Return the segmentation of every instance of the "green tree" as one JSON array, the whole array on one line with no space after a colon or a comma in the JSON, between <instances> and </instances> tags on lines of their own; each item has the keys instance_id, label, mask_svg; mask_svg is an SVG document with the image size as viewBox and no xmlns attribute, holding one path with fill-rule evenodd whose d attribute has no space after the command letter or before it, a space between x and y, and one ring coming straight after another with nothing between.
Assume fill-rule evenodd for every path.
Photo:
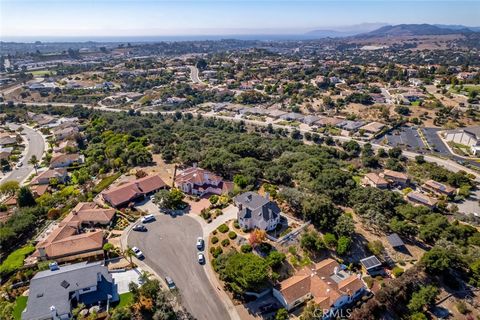
<instances>
[{"instance_id":1,"label":"green tree","mask_svg":"<svg viewBox=\"0 0 480 320\"><path fill-rule=\"evenodd\" d=\"M427 307L433 304L435 300L439 293L439 291L437 287L430 285L420 287L419 291L413 293L409 303L408 302L408 307L411 312L416 312L423 311Z\"/></svg>"},{"instance_id":2,"label":"green tree","mask_svg":"<svg viewBox=\"0 0 480 320\"><path fill-rule=\"evenodd\" d=\"M178 189L174 188L170 190L162 190L158 191L155 195L155 202L160 208L165 209L175 210L180 208L183 204L184 195L182 191Z\"/></svg>"},{"instance_id":3,"label":"green tree","mask_svg":"<svg viewBox=\"0 0 480 320\"><path fill-rule=\"evenodd\" d=\"M326 233L323 238L323 240L327 248L333 249L335 248L337 244L337 240L334 234L330 233Z\"/></svg>"},{"instance_id":4,"label":"green tree","mask_svg":"<svg viewBox=\"0 0 480 320\"><path fill-rule=\"evenodd\" d=\"M32 155L32 157L30 159L28 163L32 165L33 165L34 169L35 169L35 173L38 174L38 170L37 172L39 162L41 162L37 159L36 155Z\"/></svg>"},{"instance_id":5,"label":"green tree","mask_svg":"<svg viewBox=\"0 0 480 320\"><path fill-rule=\"evenodd\" d=\"M28 187L24 186L18 190L17 199L17 203L19 207L31 207L36 205L36 204L35 200L31 191Z\"/></svg>"},{"instance_id":6,"label":"green tree","mask_svg":"<svg viewBox=\"0 0 480 320\"><path fill-rule=\"evenodd\" d=\"M337 247L336 250L337 254L342 255L346 254L350 249L351 243L352 242L350 237L344 236L340 236L337 243Z\"/></svg>"},{"instance_id":7,"label":"green tree","mask_svg":"<svg viewBox=\"0 0 480 320\"><path fill-rule=\"evenodd\" d=\"M11 196L15 194L19 189L19 182L17 181L9 181L2 183L0 186L0 192L2 195Z\"/></svg>"},{"instance_id":8,"label":"green tree","mask_svg":"<svg viewBox=\"0 0 480 320\"><path fill-rule=\"evenodd\" d=\"M281 308L276 312L275 316L275 320L287 320L289 316L288 313L288 312L285 308Z\"/></svg>"},{"instance_id":9,"label":"green tree","mask_svg":"<svg viewBox=\"0 0 480 320\"><path fill-rule=\"evenodd\" d=\"M336 224L334 228L334 232L339 236L345 235L347 236L353 234L355 230L355 227L354 222L351 216L346 214L342 214L337 220Z\"/></svg>"},{"instance_id":10,"label":"green tree","mask_svg":"<svg viewBox=\"0 0 480 320\"><path fill-rule=\"evenodd\" d=\"M244 291L261 289L269 277L269 267L266 260L252 253L231 253L233 254L219 256L224 258L222 274L231 285L233 290L242 292Z\"/></svg>"},{"instance_id":11,"label":"green tree","mask_svg":"<svg viewBox=\"0 0 480 320\"><path fill-rule=\"evenodd\" d=\"M453 266L453 264L456 260L454 253L450 252L445 248L436 246L429 251L425 253L421 259L421 261L425 266L427 271L434 274L442 272Z\"/></svg>"}]
</instances>

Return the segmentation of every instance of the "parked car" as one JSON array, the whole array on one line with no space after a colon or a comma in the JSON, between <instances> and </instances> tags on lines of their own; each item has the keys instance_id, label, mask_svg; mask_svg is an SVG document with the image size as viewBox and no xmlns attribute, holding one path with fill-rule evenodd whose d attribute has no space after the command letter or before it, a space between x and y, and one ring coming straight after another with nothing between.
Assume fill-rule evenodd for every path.
<instances>
[{"instance_id":1,"label":"parked car","mask_svg":"<svg viewBox=\"0 0 480 320\"><path fill-rule=\"evenodd\" d=\"M196 246L198 250L202 250L204 246L204 241L202 237L198 237L196 242Z\"/></svg>"},{"instance_id":2,"label":"parked car","mask_svg":"<svg viewBox=\"0 0 480 320\"><path fill-rule=\"evenodd\" d=\"M148 215L147 215L141 218L141 222L143 223L147 223L155 220L155 216L151 214L150 214Z\"/></svg>"},{"instance_id":3,"label":"parked car","mask_svg":"<svg viewBox=\"0 0 480 320\"><path fill-rule=\"evenodd\" d=\"M176 286L173 280L168 276L167 277L166 275L165 280L169 289L172 290L176 289Z\"/></svg>"},{"instance_id":4,"label":"parked car","mask_svg":"<svg viewBox=\"0 0 480 320\"><path fill-rule=\"evenodd\" d=\"M139 224L133 227L134 232L135 231L146 232L147 230L147 229L143 224Z\"/></svg>"},{"instance_id":5,"label":"parked car","mask_svg":"<svg viewBox=\"0 0 480 320\"><path fill-rule=\"evenodd\" d=\"M17 164L17 168L19 168L23 166L23 164L24 163L20 162Z\"/></svg>"},{"instance_id":6,"label":"parked car","mask_svg":"<svg viewBox=\"0 0 480 320\"><path fill-rule=\"evenodd\" d=\"M203 252L199 252L198 255L198 263L200 264L204 264L205 262L205 257Z\"/></svg>"},{"instance_id":7,"label":"parked car","mask_svg":"<svg viewBox=\"0 0 480 320\"><path fill-rule=\"evenodd\" d=\"M260 307L259 309L262 314L266 313L270 313L277 310L278 308L276 304L274 303L269 303Z\"/></svg>"},{"instance_id":8,"label":"parked car","mask_svg":"<svg viewBox=\"0 0 480 320\"><path fill-rule=\"evenodd\" d=\"M136 257L140 259L140 258L144 257L143 253L140 249L136 247L132 247L133 252L134 252Z\"/></svg>"}]
</instances>

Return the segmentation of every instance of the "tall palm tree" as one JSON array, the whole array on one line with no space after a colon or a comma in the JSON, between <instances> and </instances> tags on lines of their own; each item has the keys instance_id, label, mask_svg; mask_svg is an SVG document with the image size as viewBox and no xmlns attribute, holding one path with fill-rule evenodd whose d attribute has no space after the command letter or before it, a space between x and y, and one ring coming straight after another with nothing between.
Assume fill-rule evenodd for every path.
<instances>
[{"instance_id":1,"label":"tall palm tree","mask_svg":"<svg viewBox=\"0 0 480 320\"><path fill-rule=\"evenodd\" d=\"M39 163L39 161L36 156L37 155L32 155L32 156L29 161L29 164L32 164L35 170L36 174L38 174L37 167Z\"/></svg>"},{"instance_id":2,"label":"tall palm tree","mask_svg":"<svg viewBox=\"0 0 480 320\"><path fill-rule=\"evenodd\" d=\"M130 263L130 267L134 268L133 267L133 262L132 257L135 256L135 253L132 248L128 246L127 249L124 250L123 255L128 259Z\"/></svg>"}]
</instances>

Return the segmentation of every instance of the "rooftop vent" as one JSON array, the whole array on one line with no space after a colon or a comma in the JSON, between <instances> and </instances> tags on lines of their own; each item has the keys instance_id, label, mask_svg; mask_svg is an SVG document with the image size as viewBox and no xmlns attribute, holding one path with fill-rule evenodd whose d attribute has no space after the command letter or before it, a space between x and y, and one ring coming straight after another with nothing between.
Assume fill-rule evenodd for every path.
<instances>
[{"instance_id":1,"label":"rooftop vent","mask_svg":"<svg viewBox=\"0 0 480 320\"><path fill-rule=\"evenodd\" d=\"M70 285L70 283L65 280L63 280L60 285L64 288L67 289Z\"/></svg>"}]
</instances>

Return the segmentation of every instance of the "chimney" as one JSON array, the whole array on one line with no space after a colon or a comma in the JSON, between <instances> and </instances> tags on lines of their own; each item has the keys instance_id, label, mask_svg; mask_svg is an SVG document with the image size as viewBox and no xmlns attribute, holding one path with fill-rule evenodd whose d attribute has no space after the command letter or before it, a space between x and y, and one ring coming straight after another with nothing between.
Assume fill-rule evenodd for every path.
<instances>
[{"instance_id":1,"label":"chimney","mask_svg":"<svg viewBox=\"0 0 480 320\"><path fill-rule=\"evenodd\" d=\"M334 274L337 275L338 273L338 267L335 267L334 270Z\"/></svg>"},{"instance_id":2,"label":"chimney","mask_svg":"<svg viewBox=\"0 0 480 320\"><path fill-rule=\"evenodd\" d=\"M175 186L175 182L177 169L177 165L175 163L174 168L172 183L172 188L176 187Z\"/></svg>"},{"instance_id":3,"label":"chimney","mask_svg":"<svg viewBox=\"0 0 480 320\"><path fill-rule=\"evenodd\" d=\"M269 201L270 201L270 196L269 192L265 192L265 199Z\"/></svg>"},{"instance_id":4,"label":"chimney","mask_svg":"<svg viewBox=\"0 0 480 320\"><path fill-rule=\"evenodd\" d=\"M60 319L58 317L58 316L57 312L56 307L52 305L50 308L51 315L54 320Z\"/></svg>"},{"instance_id":5,"label":"chimney","mask_svg":"<svg viewBox=\"0 0 480 320\"><path fill-rule=\"evenodd\" d=\"M239 211L240 211L244 208L243 207L242 203L239 203L238 206Z\"/></svg>"},{"instance_id":6,"label":"chimney","mask_svg":"<svg viewBox=\"0 0 480 320\"><path fill-rule=\"evenodd\" d=\"M250 202L252 199L252 195L250 194L248 194L246 198L247 202Z\"/></svg>"},{"instance_id":7,"label":"chimney","mask_svg":"<svg viewBox=\"0 0 480 320\"><path fill-rule=\"evenodd\" d=\"M46 258L46 254L45 247L38 247L39 255L40 253L40 258Z\"/></svg>"},{"instance_id":8,"label":"chimney","mask_svg":"<svg viewBox=\"0 0 480 320\"><path fill-rule=\"evenodd\" d=\"M197 162L193 163L193 168L197 168L197 163L195 163Z\"/></svg>"}]
</instances>

